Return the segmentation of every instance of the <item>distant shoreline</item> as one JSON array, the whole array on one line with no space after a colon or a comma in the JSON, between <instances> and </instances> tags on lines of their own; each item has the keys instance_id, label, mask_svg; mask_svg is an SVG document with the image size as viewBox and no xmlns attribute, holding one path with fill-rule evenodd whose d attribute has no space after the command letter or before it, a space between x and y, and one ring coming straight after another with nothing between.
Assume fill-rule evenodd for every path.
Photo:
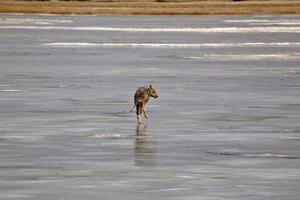
<instances>
[{"instance_id":1,"label":"distant shoreline","mask_svg":"<svg viewBox=\"0 0 300 200\"><path fill-rule=\"evenodd\" d=\"M150 2L146 1L126 2L123 1L119 2L107 2L85 1L47 1L5 0L0 0L0 13L26 13L49 14L107 14L125 14L148 15L197 15L220 14L300 14L300 0L288 1L284 0L258 1L210 1L178 2Z\"/></svg>"}]
</instances>

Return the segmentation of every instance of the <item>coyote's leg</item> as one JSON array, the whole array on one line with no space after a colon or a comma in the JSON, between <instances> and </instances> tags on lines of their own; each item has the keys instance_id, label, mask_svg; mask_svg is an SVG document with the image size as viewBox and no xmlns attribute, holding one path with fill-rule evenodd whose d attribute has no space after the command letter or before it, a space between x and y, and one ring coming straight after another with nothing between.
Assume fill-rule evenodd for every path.
<instances>
[{"instance_id":1,"label":"coyote's leg","mask_svg":"<svg viewBox=\"0 0 300 200\"><path fill-rule=\"evenodd\" d=\"M149 118L148 117L145 106L144 104L142 108L145 118Z\"/></svg>"},{"instance_id":2,"label":"coyote's leg","mask_svg":"<svg viewBox=\"0 0 300 200\"><path fill-rule=\"evenodd\" d=\"M141 117L141 115L143 111L143 103L139 102L136 106L137 107L136 112L137 116L137 120L139 124L143 124Z\"/></svg>"},{"instance_id":3,"label":"coyote's leg","mask_svg":"<svg viewBox=\"0 0 300 200\"><path fill-rule=\"evenodd\" d=\"M137 118L137 120L139 124L143 124L143 122L141 118L141 115L138 115Z\"/></svg>"}]
</instances>

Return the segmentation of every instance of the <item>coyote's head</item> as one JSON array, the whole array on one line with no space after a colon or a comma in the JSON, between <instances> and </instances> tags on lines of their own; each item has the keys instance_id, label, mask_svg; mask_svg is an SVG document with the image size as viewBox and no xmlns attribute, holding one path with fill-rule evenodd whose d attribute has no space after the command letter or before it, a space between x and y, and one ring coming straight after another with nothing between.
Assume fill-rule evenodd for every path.
<instances>
[{"instance_id":1,"label":"coyote's head","mask_svg":"<svg viewBox=\"0 0 300 200\"><path fill-rule=\"evenodd\" d=\"M150 85L148 89L148 92L151 97L157 98L158 96L155 88L151 85Z\"/></svg>"}]
</instances>

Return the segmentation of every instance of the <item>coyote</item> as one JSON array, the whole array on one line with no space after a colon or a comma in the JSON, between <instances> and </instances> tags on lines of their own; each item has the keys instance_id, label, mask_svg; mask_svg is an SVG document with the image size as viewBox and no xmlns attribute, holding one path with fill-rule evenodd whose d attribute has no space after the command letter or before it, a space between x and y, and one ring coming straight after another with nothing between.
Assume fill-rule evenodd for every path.
<instances>
[{"instance_id":1,"label":"coyote","mask_svg":"<svg viewBox=\"0 0 300 200\"><path fill-rule=\"evenodd\" d=\"M134 105L131 111L133 111L134 107L136 107L137 120L139 124L143 124L141 117L141 114L144 113L145 118L148 118L148 116L146 112L145 106L149 99L149 97L152 97L157 98L158 96L155 88L151 85L150 86L146 86L138 88L135 94L134 99Z\"/></svg>"}]
</instances>

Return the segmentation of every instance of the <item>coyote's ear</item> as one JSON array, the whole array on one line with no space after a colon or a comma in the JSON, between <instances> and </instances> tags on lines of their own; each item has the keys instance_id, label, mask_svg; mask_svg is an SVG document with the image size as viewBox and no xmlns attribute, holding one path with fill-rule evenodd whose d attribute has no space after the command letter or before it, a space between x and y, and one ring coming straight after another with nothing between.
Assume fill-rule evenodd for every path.
<instances>
[{"instance_id":1,"label":"coyote's ear","mask_svg":"<svg viewBox=\"0 0 300 200\"><path fill-rule=\"evenodd\" d=\"M153 88L151 84L150 87L151 90Z\"/></svg>"}]
</instances>

